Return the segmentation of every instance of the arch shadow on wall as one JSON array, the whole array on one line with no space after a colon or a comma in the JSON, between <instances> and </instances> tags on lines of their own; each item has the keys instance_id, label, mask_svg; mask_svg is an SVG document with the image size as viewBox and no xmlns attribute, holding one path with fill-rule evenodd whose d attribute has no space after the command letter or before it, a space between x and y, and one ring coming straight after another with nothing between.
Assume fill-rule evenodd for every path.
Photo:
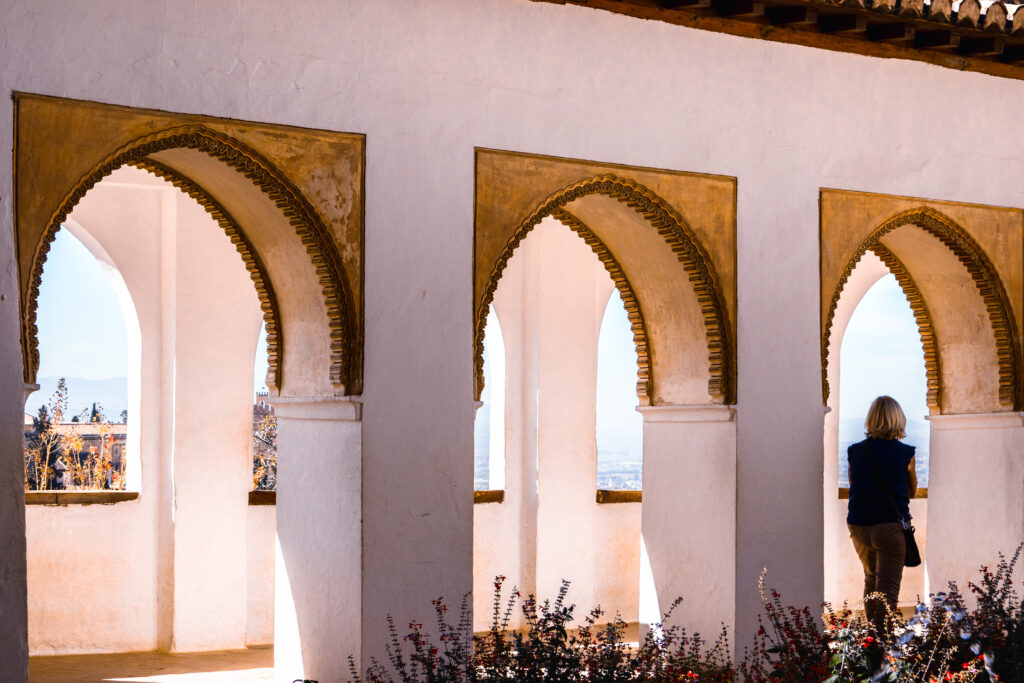
<instances>
[{"instance_id":1,"label":"arch shadow on wall","mask_svg":"<svg viewBox=\"0 0 1024 683\"><path fill-rule=\"evenodd\" d=\"M487 313L502 275L512 255L532 229L549 215L571 229L591 247L611 276L627 310L638 354L637 392L641 405L735 403L735 178L605 164L477 148L474 250L474 345L475 397L479 399L483 386L483 344Z\"/></svg>"},{"instance_id":2,"label":"arch shadow on wall","mask_svg":"<svg viewBox=\"0 0 1024 683\"><path fill-rule=\"evenodd\" d=\"M36 316L38 291L45 258L57 230L83 196L102 179L121 166L133 165L168 181L206 208L237 248L256 288L267 329L269 366L267 384L274 395L304 395L361 394L362 387L363 321L363 222L364 136L163 112L18 93L15 97L15 210L25 383L34 383L39 364Z\"/></svg>"},{"instance_id":3,"label":"arch shadow on wall","mask_svg":"<svg viewBox=\"0 0 1024 683\"><path fill-rule=\"evenodd\" d=\"M822 330L821 346L823 402L829 404L829 364L836 362L839 339L833 339L833 329L846 327L836 317L843 291L865 253L873 252L895 276L911 306L921 336L927 379L927 404L931 413L975 413L1019 410L1021 403L1021 357L1016 321L1021 312L1022 255L1022 211L1013 209L831 190L821 190L821 274Z\"/></svg>"}]
</instances>

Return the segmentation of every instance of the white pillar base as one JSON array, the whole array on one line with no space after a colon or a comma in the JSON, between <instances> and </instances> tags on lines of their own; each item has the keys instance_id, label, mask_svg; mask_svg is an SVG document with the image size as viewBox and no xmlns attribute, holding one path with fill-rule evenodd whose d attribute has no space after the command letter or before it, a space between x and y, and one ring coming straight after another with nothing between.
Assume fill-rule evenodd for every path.
<instances>
[{"instance_id":1,"label":"white pillar base","mask_svg":"<svg viewBox=\"0 0 1024 683\"><path fill-rule=\"evenodd\" d=\"M349 676L347 658L349 654L359 660L362 641L362 569L361 404L347 399L313 397L309 398L270 398L278 419L278 450L277 535L275 549L275 680L284 683L305 678L323 681L347 680Z\"/></svg>"},{"instance_id":2,"label":"white pillar base","mask_svg":"<svg viewBox=\"0 0 1024 683\"><path fill-rule=\"evenodd\" d=\"M735 409L731 406L653 406L637 408L644 416L644 447L642 529L658 604L663 611L679 596L684 600L673 616L674 622L713 638L723 622L732 626L735 612L736 504L736 436Z\"/></svg>"}]
</instances>

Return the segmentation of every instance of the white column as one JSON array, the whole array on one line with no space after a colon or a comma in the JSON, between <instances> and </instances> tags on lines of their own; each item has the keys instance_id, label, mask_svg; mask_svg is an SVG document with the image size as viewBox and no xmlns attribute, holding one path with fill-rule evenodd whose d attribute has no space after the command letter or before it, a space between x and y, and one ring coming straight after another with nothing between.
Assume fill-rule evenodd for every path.
<instances>
[{"instance_id":1,"label":"white column","mask_svg":"<svg viewBox=\"0 0 1024 683\"><path fill-rule=\"evenodd\" d=\"M254 344L260 325L259 303L249 277L232 243L199 205L179 193L177 212L173 379L173 562L174 598L172 650L191 651L245 648L247 609L247 543L248 491L253 487L251 462Z\"/></svg>"},{"instance_id":2,"label":"white column","mask_svg":"<svg viewBox=\"0 0 1024 683\"><path fill-rule=\"evenodd\" d=\"M505 481L504 502L474 505L473 590L474 630L486 630L492 623L493 581L498 574L506 577L506 595L514 585L524 594L536 593L537 529L537 358L538 342L535 323L539 286L535 271L525 269L527 260L534 264L539 255L538 240L527 239L508 264L494 298L493 306L501 324L506 356L504 441L503 462ZM521 614L513 614L511 622L514 628L521 625ZM491 429L496 429L492 418Z\"/></svg>"},{"instance_id":3,"label":"white column","mask_svg":"<svg viewBox=\"0 0 1024 683\"><path fill-rule=\"evenodd\" d=\"M362 444L361 404L343 399L313 397L309 398L271 398L278 420L278 475L275 586L275 680L284 683L303 678L324 681L348 680L347 656L359 659L362 642ZM380 639L382 630L377 622L365 625L371 636Z\"/></svg>"},{"instance_id":4,"label":"white column","mask_svg":"<svg viewBox=\"0 0 1024 683\"><path fill-rule=\"evenodd\" d=\"M536 237L541 238L538 275L541 286L533 321L538 342L537 367L537 589L539 598L554 598L564 578L572 582L568 600L578 606L581 616L598 601L594 593L596 454L596 406L597 346L601 323L613 284L598 259L578 236L560 225L538 227Z\"/></svg>"},{"instance_id":5,"label":"white column","mask_svg":"<svg viewBox=\"0 0 1024 683\"><path fill-rule=\"evenodd\" d=\"M930 590L942 590L948 580L956 580L963 589L968 579L976 580L979 565L994 566L999 551L1009 555L1024 538L1024 506L1020 505L1024 476L1024 412L999 413L931 416L930 468L927 512L928 546L926 558Z\"/></svg>"},{"instance_id":6,"label":"white column","mask_svg":"<svg viewBox=\"0 0 1024 683\"><path fill-rule=\"evenodd\" d=\"M730 406L653 406L637 408L644 416L642 532L649 559L660 610L664 612L678 596L684 600L673 616L674 622L713 639L722 623L732 624L735 612L736 538L736 448L735 409Z\"/></svg>"}]
</instances>

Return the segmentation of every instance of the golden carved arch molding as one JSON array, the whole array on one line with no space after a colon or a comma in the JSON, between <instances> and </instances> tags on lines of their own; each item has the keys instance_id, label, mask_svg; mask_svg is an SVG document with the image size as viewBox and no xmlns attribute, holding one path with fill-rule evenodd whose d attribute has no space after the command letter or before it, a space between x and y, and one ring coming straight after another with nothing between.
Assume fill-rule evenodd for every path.
<instances>
[{"instance_id":1,"label":"golden carved arch molding","mask_svg":"<svg viewBox=\"0 0 1024 683\"><path fill-rule=\"evenodd\" d=\"M200 186L172 169L151 159L144 159L131 164L165 180L192 198L204 208L223 230L236 248L249 274L258 296L266 330L268 369L265 384L272 390L281 388L281 363L282 331L276 295L263 262L234 218Z\"/></svg>"},{"instance_id":2,"label":"golden carved arch molding","mask_svg":"<svg viewBox=\"0 0 1024 683\"><path fill-rule=\"evenodd\" d=\"M734 213L735 185L732 179L647 169L632 169L685 196L701 181L707 179L716 186L704 191L721 203L697 202L704 210L702 228L706 231L733 228L728 238L715 242L716 252L713 258L695 229L664 199L646 184L607 173L582 177L545 196L536 197L538 188L570 173L579 177L580 170L618 170L622 167L487 150L477 150L477 202L475 242L475 316L474 353L475 394L478 399L483 388L483 342L487 312L507 262L527 234L547 216L554 217L581 236L605 265L626 305L639 358L637 392L642 404L651 402L657 379L644 318L636 293L619 261L600 237L565 207L574 201L589 195L604 195L626 205L655 230L687 274L703 316L709 374L708 393L715 402L735 402L733 328L727 302L734 302L734 281L730 276L727 288L723 288L714 257L726 257L728 275L734 274ZM499 188L489 185L500 178L500 204L481 205L498 197ZM526 210L509 209L509 199L526 209L526 201L535 202ZM551 170L550 174L538 175L538 170Z\"/></svg>"},{"instance_id":3,"label":"golden carved arch molding","mask_svg":"<svg viewBox=\"0 0 1024 683\"><path fill-rule=\"evenodd\" d=\"M826 402L829 396L829 388L827 378L830 357L828 351L831 344L835 314L849 278L862 257L869 251L875 254L895 277L909 303L917 325L924 354L926 381L926 404L931 414L939 414L941 404L941 381L940 360L937 338L931 316L923 296L904 265L891 251L876 240L859 255L856 261L841 281L838 290L831 301L823 339L823 389Z\"/></svg>"},{"instance_id":4,"label":"golden carved arch molding","mask_svg":"<svg viewBox=\"0 0 1024 683\"><path fill-rule=\"evenodd\" d=\"M913 199L827 190L822 190L822 302L828 306L823 312L821 349L823 400L828 402L828 349L836 310L844 288L857 264L867 251L873 251L894 274L907 296L919 328L925 354L929 409L941 412L944 390L938 340L932 318L924 299L905 266L880 240L903 226L916 226L936 238L961 264L982 298L994 338L998 371L998 401L1004 410L1016 410L1021 406L1021 373L1016 321L1021 305L1019 287L1008 289L1004 280L1012 284L1022 282L1022 261L1020 247L1024 233L1024 215L1020 210L964 204L929 202L944 207L942 211ZM852 225L866 215L878 215L887 208L890 214L868 224L868 233L852 248L851 236L865 227ZM847 248L845 264L839 267L843 247ZM834 283L827 298L825 294L831 279ZM974 225L973 235L964 225Z\"/></svg>"},{"instance_id":5,"label":"golden carved arch molding","mask_svg":"<svg viewBox=\"0 0 1024 683\"><path fill-rule=\"evenodd\" d=\"M550 215L577 234L591 249L605 267L622 299L631 326L638 361L636 390L641 405L648 405L651 393L650 347L642 311L632 286L618 262L607 247L593 231L580 220L563 209L555 209ZM518 234L514 242L510 243L496 267L485 295L485 299L476 319L475 348L474 362L476 383L476 397L478 401L484 387L483 378L483 343L488 309L494 298L499 281L514 252L529 231Z\"/></svg>"},{"instance_id":6,"label":"golden carved arch molding","mask_svg":"<svg viewBox=\"0 0 1024 683\"><path fill-rule=\"evenodd\" d=\"M224 229L240 253L258 293L268 330L268 387L280 387L284 337L276 295L268 273L266 255L260 255L243 228L203 180L226 170L237 175L271 202L294 232L292 236L307 254L323 297L330 351L328 382L344 394L360 393L362 384L363 190L364 140L362 136L122 107L18 93L15 110L15 207L22 317L22 337L26 382L33 382L39 363L36 324L36 303L43 263L55 233L72 209L93 186L121 165L135 165L161 176L198 201ZM209 158L217 167L207 167L195 175L174 167L162 154L185 152Z\"/></svg>"}]
</instances>

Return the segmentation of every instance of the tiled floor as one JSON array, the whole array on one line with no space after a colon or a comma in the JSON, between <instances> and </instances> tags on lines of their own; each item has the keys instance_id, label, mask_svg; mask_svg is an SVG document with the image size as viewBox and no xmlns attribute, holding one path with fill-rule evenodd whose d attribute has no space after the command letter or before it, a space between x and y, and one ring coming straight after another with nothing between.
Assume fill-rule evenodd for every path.
<instances>
[{"instance_id":1,"label":"tiled floor","mask_svg":"<svg viewBox=\"0 0 1024 683\"><path fill-rule=\"evenodd\" d=\"M30 683L95 683L118 682L175 683L262 683L273 681L273 649L269 647L235 651L179 654L157 653L153 652L103 655L85 655L29 658Z\"/></svg>"}]
</instances>

